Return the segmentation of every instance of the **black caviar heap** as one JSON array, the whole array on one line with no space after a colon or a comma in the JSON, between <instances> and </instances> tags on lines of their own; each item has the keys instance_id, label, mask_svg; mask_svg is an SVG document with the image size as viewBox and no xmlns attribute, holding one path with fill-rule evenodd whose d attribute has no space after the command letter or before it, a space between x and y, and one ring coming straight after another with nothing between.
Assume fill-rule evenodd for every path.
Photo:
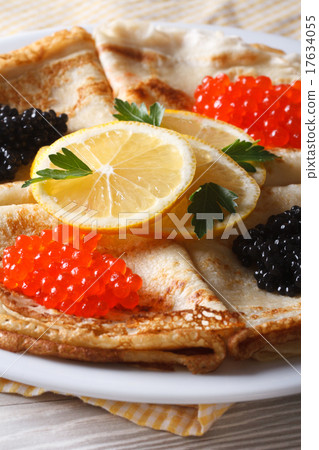
<instances>
[{"instance_id":1,"label":"black caviar heap","mask_svg":"<svg viewBox=\"0 0 319 450\"><path fill-rule=\"evenodd\" d=\"M251 239L246 239L242 236L237 237L233 244L233 250L241 262L246 267L251 267L255 269L254 276L260 289L292 297L300 294L301 288L301 208L294 205L291 209L280 214L271 216L265 225L261 224L249 230Z\"/></svg>"},{"instance_id":2,"label":"black caviar heap","mask_svg":"<svg viewBox=\"0 0 319 450\"><path fill-rule=\"evenodd\" d=\"M17 109L9 106L0 104L0 182L9 181L13 180L17 171L22 164L26 165L32 161L40 147L51 144L67 132L67 124L68 117L66 114L56 115L55 111L51 110L43 112L40 109L30 108L19 114Z\"/></svg>"}]
</instances>

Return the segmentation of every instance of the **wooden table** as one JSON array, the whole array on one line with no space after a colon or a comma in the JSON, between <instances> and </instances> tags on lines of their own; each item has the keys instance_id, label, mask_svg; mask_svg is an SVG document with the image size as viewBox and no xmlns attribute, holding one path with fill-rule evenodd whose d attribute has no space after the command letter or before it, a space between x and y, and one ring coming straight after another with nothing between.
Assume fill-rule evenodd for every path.
<instances>
[{"instance_id":1,"label":"wooden table","mask_svg":"<svg viewBox=\"0 0 319 450\"><path fill-rule=\"evenodd\" d=\"M34 398L24 398L18 395L0 394L0 450L20 449L27 450L57 449L61 450L70 449L92 450L101 449L119 450L180 449L191 450L196 449L237 450L250 449L259 450L300 449L300 395L296 395L277 399L240 403L236 404L222 417L214 425L204 437L196 438L192 437L184 438L167 433L140 427L124 419L115 416L99 408L82 403L79 399L50 394Z\"/></svg>"}]
</instances>

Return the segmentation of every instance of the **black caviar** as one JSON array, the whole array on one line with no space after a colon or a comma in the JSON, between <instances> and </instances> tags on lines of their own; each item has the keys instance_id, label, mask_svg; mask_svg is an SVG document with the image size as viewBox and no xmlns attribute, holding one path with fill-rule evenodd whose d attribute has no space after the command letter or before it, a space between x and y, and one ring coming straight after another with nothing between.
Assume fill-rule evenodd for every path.
<instances>
[{"instance_id":1,"label":"black caviar","mask_svg":"<svg viewBox=\"0 0 319 450\"><path fill-rule=\"evenodd\" d=\"M274 292L292 297L300 294L301 288L301 208L298 206L294 206L290 209L280 214L271 216L265 225L261 224L252 229L248 230L251 239L240 236L235 239L233 243L233 250L241 262L246 267L251 267L255 269L254 276L257 282L258 287L269 292Z\"/></svg>"},{"instance_id":2,"label":"black caviar","mask_svg":"<svg viewBox=\"0 0 319 450\"><path fill-rule=\"evenodd\" d=\"M17 171L22 164L27 164L32 161L39 148L52 143L67 132L67 123L68 117L65 113L57 116L54 110L51 110L43 112L39 109L31 108L24 111L20 114L16 108L10 108L10 106L0 104L0 182L9 181L13 180Z\"/></svg>"}]
</instances>

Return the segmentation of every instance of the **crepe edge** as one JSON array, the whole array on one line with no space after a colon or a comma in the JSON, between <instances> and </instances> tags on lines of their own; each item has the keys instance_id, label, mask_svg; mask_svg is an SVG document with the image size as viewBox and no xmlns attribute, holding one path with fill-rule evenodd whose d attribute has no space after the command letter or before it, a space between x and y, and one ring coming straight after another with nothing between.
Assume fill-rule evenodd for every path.
<instances>
[{"instance_id":1,"label":"crepe edge","mask_svg":"<svg viewBox=\"0 0 319 450\"><path fill-rule=\"evenodd\" d=\"M196 374L212 372L218 368L226 356L226 346L222 338L216 336L212 349L206 349L206 352L201 349L185 349L183 354L183 349L177 350L150 350L118 349L105 349L77 346L65 343L59 343L41 338L37 339L20 333L0 330L0 349L16 353L28 353L39 356L54 357L70 360L98 363L121 363L140 364L144 366L160 368L172 369L178 366L185 366L191 373ZM186 354L191 351L195 354Z\"/></svg>"},{"instance_id":2,"label":"crepe edge","mask_svg":"<svg viewBox=\"0 0 319 450\"><path fill-rule=\"evenodd\" d=\"M96 52L94 41L92 35L84 29L75 25L70 31L66 29L58 31L51 35L42 38L28 45L5 54L0 54L0 72L4 75L11 70L18 67L40 62L44 60L50 59L66 48L72 50L72 46L69 44L77 44L83 42L89 43Z\"/></svg>"},{"instance_id":3,"label":"crepe edge","mask_svg":"<svg viewBox=\"0 0 319 450\"><path fill-rule=\"evenodd\" d=\"M0 348L13 352L25 352L45 356L56 356L67 359L96 362L117 362L136 363L145 365L167 367L183 366L193 373L206 373L214 371L226 357L226 337L235 329L244 326L237 316L227 311L215 311L196 306L193 310L185 310L166 313L149 313L141 311L130 317L111 319L83 319L73 316L65 316L54 309L34 314L26 307L11 309L10 292L2 288L0 306L3 311L0 315Z\"/></svg>"},{"instance_id":4,"label":"crepe edge","mask_svg":"<svg viewBox=\"0 0 319 450\"><path fill-rule=\"evenodd\" d=\"M32 193L31 186L26 188L22 188L24 181L15 181L7 183L0 184L0 206L18 205L27 204L32 204L36 203Z\"/></svg>"},{"instance_id":5,"label":"crepe edge","mask_svg":"<svg viewBox=\"0 0 319 450\"><path fill-rule=\"evenodd\" d=\"M227 340L227 348L230 355L235 359L242 360L252 358L259 359L258 355L259 355L266 350L280 356L281 351L276 349L276 344L282 344L294 341L300 341L301 335L301 314L294 317L284 318L275 322L269 321L253 328L246 328L235 333Z\"/></svg>"}]
</instances>

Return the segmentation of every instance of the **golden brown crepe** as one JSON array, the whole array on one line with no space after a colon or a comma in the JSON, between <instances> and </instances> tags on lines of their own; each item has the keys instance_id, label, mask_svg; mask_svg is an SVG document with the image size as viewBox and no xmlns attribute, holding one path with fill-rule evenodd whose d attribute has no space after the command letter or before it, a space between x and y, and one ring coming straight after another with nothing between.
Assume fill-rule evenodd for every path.
<instances>
[{"instance_id":1,"label":"golden brown crepe","mask_svg":"<svg viewBox=\"0 0 319 450\"><path fill-rule=\"evenodd\" d=\"M0 56L0 103L9 105L21 111L32 106L43 110L54 109L57 114L64 113L69 115L68 128L69 132L102 123L112 120L112 91L99 61L93 40L90 34L80 27L73 27L72 29L59 31L50 36L45 37L25 47Z\"/></svg>"},{"instance_id":2,"label":"golden brown crepe","mask_svg":"<svg viewBox=\"0 0 319 450\"><path fill-rule=\"evenodd\" d=\"M54 109L58 114L67 113L69 117L68 126L69 132L113 120L112 111L113 102L112 91L99 61L93 40L90 34L81 28L75 27L70 30L63 30L44 38L18 50L0 56L0 103L15 107L20 111L32 107L39 108L43 110ZM22 182L0 184L0 205L21 204L34 202L30 189L21 189ZM15 181L28 179L30 167L22 166L17 175ZM57 139L61 136L57 135Z\"/></svg>"},{"instance_id":3,"label":"golden brown crepe","mask_svg":"<svg viewBox=\"0 0 319 450\"><path fill-rule=\"evenodd\" d=\"M106 78L98 57L94 42L90 34L80 27L75 27L70 30L63 30L39 40L25 47L0 56L0 104L7 104L21 111L33 107L45 110L54 109L57 114L64 113L68 114L68 132L114 120L112 113L113 98L111 88ZM33 202L32 193L20 189L20 184L0 184L0 205L19 204ZM17 174L15 181L28 179L30 167L23 166ZM61 136L57 132L57 139Z\"/></svg>"},{"instance_id":4,"label":"golden brown crepe","mask_svg":"<svg viewBox=\"0 0 319 450\"><path fill-rule=\"evenodd\" d=\"M98 27L94 34L103 67L112 87L115 96L129 101L144 102L149 105L155 101L160 101L167 107L178 109L189 109L193 102L193 94L196 87L207 74L213 76L221 72L226 73L233 79L240 75L267 75L276 83L288 83L300 77L300 58L296 55L286 55L282 52L263 45L249 45L237 36L226 36L220 31L215 32L205 31L194 28L187 30L179 28L174 25L161 25L143 21L117 20Z\"/></svg>"},{"instance_id":5,"label":"golden brown crepe","mask_svg":"<svg viewBox=\"0 0 319 450\"><path fill-rule=\"evenodd\" d=\"M62 314L55 310L48 310L31 300L8 291L0 286L0 348L12 351L28 351L34 354L59 356L65 358L99 362L131 362L170 367L177 365L184 365L194 373L205 373L216 369L225 357L226 353L224 339L232 329L244 326L236 315L231 314L191 266L191 260L184 248L172 242L151 241L131 235L127 241L105 236L100 243L100 250L110 252L118 257L125 251L123 257L129 266L143 278L143 287L140 293L140 305L132 312L118 311L111 314L104 320L79 318ZM0 255L6 246L11 245L18 234L35 234L55 223L38 205L12 206L0 207Z\"/></svg>"},{"instance_id":6,"label":"golden brown crepe","mask_svg":"<svg viewBox=\"0 0 319 450\"><path fill-rule=\"evenodd\" d=\"M288 55L281 51L260 44L250 45L237 36L227 36L219 31L211 32L194 28L187 30L171 25L160 25L149 22L125 20L118 20L98 27L94 34L103 67L114 92L114 96L131 102L144 103L149 106L158 100L168 108L190 110L194 102L193 95L196 87L206 75L214 76L220 73L227 73L232 81L240 75L256 76L261 75L269 76L274 84L289 83L300 78L300 56L296 54ZM274 149L274 153L282 158L266 164L267 170L266 185L274 186L301 183L301 163L300 150ZM180 129L176 129L176 123L170 124L170 118L164 116L163 125L188 135L187 124L179 123Z\"/></svg>"},{"instance_id":7,"label":"golden brown crepe","mask_svg":"<svg viewBox=\"0 0 319 450\"><path fill-rule=\"evenodd\" d=\"M268 359L270 354L278 356L277 349L289 355L300 352L300 297L289 297L267 292L258 288L251 269L243 267L231 249L232 240L220 240L192 242L186 244L194 263L203 277L209 284L216 294L229 310L239 312L242 319L246 321L246 328L234 333L228 340L228 349L231 355L239 359L254 357L261 359ZM300 205L300 185L291 185L284 187L263 187L260 198L254 211L245 222L248 229L260 223L265 223L270 215L282 212L294 205ZM295 344L287 347L288 342Z\"/></svg>"}]
</instances>

